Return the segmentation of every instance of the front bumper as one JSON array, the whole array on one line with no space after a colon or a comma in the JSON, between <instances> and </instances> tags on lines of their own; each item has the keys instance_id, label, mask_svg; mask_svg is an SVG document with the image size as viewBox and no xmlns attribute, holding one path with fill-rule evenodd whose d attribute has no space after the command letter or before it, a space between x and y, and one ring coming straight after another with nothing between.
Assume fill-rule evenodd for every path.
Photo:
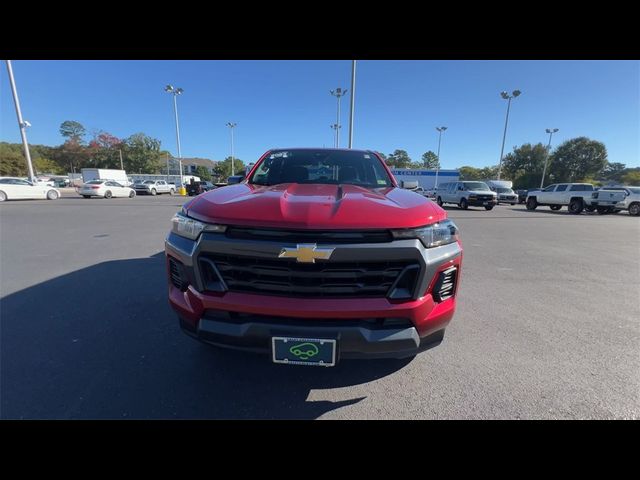
<instances>
[{"instance_id":1,"label":"front bumper","mask_svg":"<svg viewBox=\"0 0 640 480\"><path fill-rule=\"evenodd\" d=\"M408 258L420 261L421 271L413 297L405 300L395 300L385 297L359 298L300 298L229 291L217 293L205 291L200 283L197 258L200 252L231 252L252 255L275 256L285 244L277 242L234 240L226 238L224 234L203 234L196 243L170 233L165 242L165 253L182 263L190 280L188 287L181 289L169 281L169 302L178 315L183 331L204 342L227 347L263 352L269 351L271 336L284 336L337 339L339 358L373 358L410 356L440 343L446 326L452 318L456 307L456 295L441 301L435 299L431 292L441 272L455 266L458 270L457 290L462 259L462 249L459 242L427 250L419 240L401 240L380 244L346 244L318 245L335 247L333 258Z\"/></svg>"},{"instance_id":2,"label":"front bumper","mask_svg":"<svg viewBox=\"0 0 640 480\"><path fill-rule=\"evenodd\" d=\"M494 206L498 203L496 199L495 198L487 200L481 199L470 198L467 200L469 206Z\"/></svg>"}]
</instances>

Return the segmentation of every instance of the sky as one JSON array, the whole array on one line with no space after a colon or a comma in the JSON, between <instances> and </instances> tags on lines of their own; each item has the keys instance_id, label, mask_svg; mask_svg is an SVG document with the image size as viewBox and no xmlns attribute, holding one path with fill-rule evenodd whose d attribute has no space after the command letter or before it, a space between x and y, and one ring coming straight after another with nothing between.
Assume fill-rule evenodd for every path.
<instances>
[{"instance_id":1,"label":"sky","mask_svg":"<svg viewBox=\"0 0 640 480\"><path fill-rule=\"evenodd\" d=\"M122 138L141 131L162 141L162 147L177 156L173 103L163 86L170 84L185 89L178 102L182 156L221 160L231 154L230 132L226 122L235 122L235 157L251 163L271 147L333 147L337 100L328 92L337 87L351 89L351 60L222 61L16 61L12 63L24 119L33 125L27 130L30 144L59 145L63 141L58 128L65 119L81 122L89 133L101 130ZM640 166L640 61L403 61L365 60L357 62L353 147L389 153L404 148L415 162L428 150L438 150L438 126L446 126L440 152L442 168L496 165L499 161L507 103L498 93L518 89L523 93L512 102L504 154L518 144L548 142L547 128L558 128L551 146L581 135L606 143L610 162L620 162L632 167ZM5 64L0 70L0 141L21 142ZM350 94L342 97L340 146L347 147Z\"/></svg>"}]
</instances>

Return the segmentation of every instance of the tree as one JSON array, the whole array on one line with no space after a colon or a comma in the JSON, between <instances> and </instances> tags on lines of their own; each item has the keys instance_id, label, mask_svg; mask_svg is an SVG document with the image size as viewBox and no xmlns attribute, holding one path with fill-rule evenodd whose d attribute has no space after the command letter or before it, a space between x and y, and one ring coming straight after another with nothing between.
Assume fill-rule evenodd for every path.
<instances>
[{"instance_id":1,"label":"tree","mask_svg":"<svg viewBox=\"0 0 640 480\"><path fill-rule=\"evenodd\" d=\"M55 162L41 156L39 156L33 159L33 164L34 170L36 175L47 174L61 174L65 173L63 168Z\"/></svg>"},{"instance_id":2,"label":"tree","mask_svg":"<svg viewBox=\"0 0 640 480\"><path fill-rule=\"evenodd\" d=\"M633 186L640 185L640 169L635 169L630 171L629 171L622 176L621 179L622 183L626 185Z\"/></svg>"},{"instance_id":3,"label":"tree","mask_svg":"<svg viewBox=\"0 0 640 480\"><path fill-rule=\"evenodd\" d=\"M161 168L160 149L160 140L148 136L143 133L137 133L125 139L122 144L122 148L125 170L131 173L159 173Z\"/></svg>"},{"instance_id":4,"label":"tree","mask_svg":"<svg viewBox=\"0 0 640 480\"><path fill-rule=\"evenodd\" d=\"M396 149L392 154L390 154L386 160L387 165L391 167L400 168L409 168L412 161L407 152L403 150Z\"/></svg>"},{"instance_id":5,"label":"tree","mask_svg":"<svg viewBox=\"0 0 640 480\"><path fill-rule=\"evenodd\" d=\"M89 163L96 168L111 168L120 169L120 153L122 141L116 137L106 132L101 131L95 135L94 139L89 143L88 147Z\"/></svg>"},{"instance_id":6,"label":"tree","mask_svg":"<svg viewBox=\"0 0 640 480\"><path fill-rule=\"evenodd\" d=\"M206 181L210 181L211 179L211 175L206 167L202 166L203 165L198 165L196 168L195 175L201 178L201 180Z\"/></svg>"},{"instance_id":7,"label":"tree","mask_svg":"<svg viewBox=\"0 0 640 480\"><path fill-rule=\"evenodd\" d=\"M560 144L551 156L549 169L555 183L576 181L580 179L596 177L602 173L607 163L607 154L605 145L601 142L590 139L586 137L577 137Z\"/></svg>"},{"instance_id":8,"label":"tree","mask_svg":"<svg viewBox=\"0 0 640 480\"><path fill-rule=\"evenodd\" d=\"M422 156L423 167L429 169L440 169L440 163L437 155L432 151L426 151Z\"/></svg>"},{"instance_id":9,"label":"tree","mask_svg":"<svg viewBox=\"0 0 640 480\"><path fill-rule=\"evenodd\" d=\"M625 164L616 162L606 164L603 172L602 177L605 180L613 182L620 182L627 169Z\"/></svg>"},{"instance_id":10,"label":"tree","mask_svg":"<svg viewBox=\"0 0 640 480\"><path fill-rule=\"evenodd\" d=\"M547 158L547 147L541 143L533 145L528 143L519 147L515 146L513 151L504 156L502 163L502 173L501 177L511 180L519 188L527 189L539 186L544 168L544 164Z\"/></svg>"},{"instance_id":11,"label":"tree","mask_svg":"<svg viewBox=\"0 0 640 480\"><path fill-rule=\"evenodd\" d=\"M60 127L60 134L64 137L70 139L76 139L78 143L81 143L86 131L83 125L78 122L69 120L63 122Z\"/></svg>"},{"instance_id":12,"label":"tree","mask_svg":"<svg viewBox=\"0 0 640 480\"><path fill-rule=\"evenodd\" d=\"M222 161L218 162L214 168L214 175L221 181L226 182L227 178L231 175L231 157L229 156ZM233 163L235 171L235 174L239 174L241 172L245 170L245 164L240 160L234 157Z\"/></svg>"},{"instance_id":13,"label":"tree","mask_svg":"<svg viewBox=\"0 0 640 480\"><path fill-rule=\"evenodd\" d=\"M464 166L459 168L460 180L479 180L482 178L480 169L474 167L468 166Z\"/></svg>"},{"instance_id":14,"label":"tree","mask_svg":"<svg viewBox=\"0 0 640 480\"><path fill-rule=\"evenodd\" d=\"M26 160L19 144L12 144L5 142L0 142L0 176L28 176Z\"/></svg>"}]
</instances>

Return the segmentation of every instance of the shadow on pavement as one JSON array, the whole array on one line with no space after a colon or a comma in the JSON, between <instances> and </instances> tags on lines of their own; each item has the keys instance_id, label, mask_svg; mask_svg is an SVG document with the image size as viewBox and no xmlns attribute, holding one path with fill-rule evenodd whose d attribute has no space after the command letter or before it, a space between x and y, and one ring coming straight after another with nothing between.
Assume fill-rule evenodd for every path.
<instances>
[{"instance_id":1,"label":"shadow on pavement","mask_svg":"<svg viewBox=\"0 0 640 480\"><path fill-rule=\"evenodd\" d=\"M7 296L0 301L1 341L0 418L249 418L268 419L291 418L311 419L335 409L362 401L365 397L336 401L308 401L309 390L351 386L376 380L403 368L412 360L349 361L329 369L274 365L264 356L218 349L199 343L179 331L177 319L168 305L164 255L160 252L151 257L105 262L58 277Z\"/></svg>"}]
</instances>

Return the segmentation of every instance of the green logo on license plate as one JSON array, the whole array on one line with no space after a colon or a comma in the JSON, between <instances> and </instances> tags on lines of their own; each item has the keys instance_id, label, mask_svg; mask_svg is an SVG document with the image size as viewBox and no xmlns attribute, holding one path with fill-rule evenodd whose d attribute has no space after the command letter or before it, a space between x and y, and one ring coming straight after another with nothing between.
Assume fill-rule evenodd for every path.
<instances>
[{"instance_id":1,"label":"green logo on license plate","mask_svg":"<svg viewBox=\"0 0 640 480\"><path fill-rule=\"evenodd\" d=\"M318 347L312 343L307 342L292 346L289 350L289 352L302 360L306 360L313 357L319 353Z\"/></svg>"}]
</instances>

